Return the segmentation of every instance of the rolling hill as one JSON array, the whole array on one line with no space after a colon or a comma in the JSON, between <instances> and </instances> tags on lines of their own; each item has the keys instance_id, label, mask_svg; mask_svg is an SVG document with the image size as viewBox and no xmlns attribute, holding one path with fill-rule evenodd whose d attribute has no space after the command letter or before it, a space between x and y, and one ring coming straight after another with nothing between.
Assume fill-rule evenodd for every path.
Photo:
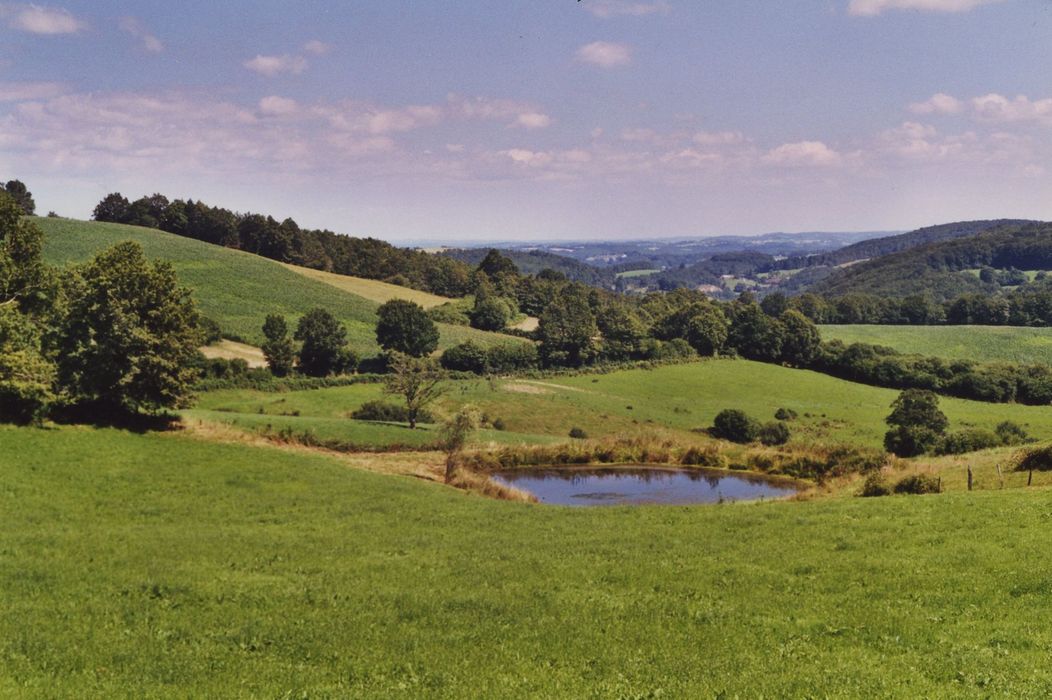
<instances>
[{"instance_id":1,"label":"rolling hill","mask_svg":"<svg viewBox=\"0 0 1052 700\"><path fill-rule=\"evenodd\" d=\"M181 283L191 288L202 312L219 323L226 337L258 345L263 341L261 327L267 313L281 313L293 322L312 307L324 307L333 313L347 326L349 343L359 353L372 354L378 350L374 337L375 312L381 302L394 297L406 298L428 306L446 301L441 297L375 281L329 274L283 264L258 256L151 229L126 225L55 218L36 218L35 222L45 234L44 258L52 265L63 266L86 261L101 250L120 242L130 240L141 244L149 258L168 261L173 265ZM447 347L471 339L484 345L524 342L520 338L440 323L440 347Z\"/></svg>"}]
</instances>

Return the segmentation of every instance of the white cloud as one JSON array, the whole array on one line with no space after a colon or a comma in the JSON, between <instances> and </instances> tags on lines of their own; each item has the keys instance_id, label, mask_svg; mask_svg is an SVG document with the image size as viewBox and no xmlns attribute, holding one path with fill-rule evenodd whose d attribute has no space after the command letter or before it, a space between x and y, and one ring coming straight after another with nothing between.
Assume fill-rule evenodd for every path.
<instances>
[{"instance_id":1,"label":"white cloud","mask_svg":"<svg viewBox=\"0 0 1052 700\"><path fill-rule=\"evenodd\" d=\"M266 77L273 77L282 73L301 74L307 67L307 60L301 56L285 55L258 55L254 58L243 63L244 67Z\"/></svg>"},{"instance_id":2,"label":"white cloud","mask_svg":"<svg viewBox=\"0 0 1052 700\"><path fill-rule=\"evenodd\" d=\"M259 107L261 112L266 115L277 116L285 116L295 114L298 110L298 104L295 100L278 96L268 96L261 99L259 103Z\"/></svg>"},{"instance_id":3,"label":"white cloud","mask_svg":"<svg viewBox=\"0 0 1052 700\"><path fill-rule=\"evenodd\" d=\"M983 5L993 4L1004 0L851 0L848 9L849 14L859 16L877 16L888 10L905 10L950 13L966 12Z\"/></svg>"},{"instance_id":4,"label":"white cloud","mask_svg":"<svg viewBox=\"0 0 1052 700\"><path fill-rule=\"evenodd\" d=\"M410 106L402 109L378 111L370 114L366 117L367 130L373 134L383 134L409 131L420 127L437 123L442 115L440 108L429 106Z\"/></svg>"},{"instance_id":5,"label":"white cloud","mask_svg":"<svg viewBox=\"0 0 1052 700\"><path fill-rule=\"evenodd\" d=\"M331 50L331 46L319 40L310 40L303 47L303 51L315 55L322 55L327 53Z\"/></svg>"},{"instance_id":6,"label":"white cloud","mask_svg":"<svg viewBox=\"0 0 1052 700\"><path fill-rule=\"evenodd\" d=\"M826 167L838 165L841 161L841 155L821 141L801 141L803 142L787 143L771 150L763 156L763 161L768 164L787 167Z\"/></svg>"},{"instance_id":7,"label":"white cloud","mask_svg":"<svg viewBox=\"0 0 1052 700\"><path fill-rule=\"evenodd\" d=\"M525 112L517 116L514 125L528 129L534 129L547 128L552 122L552 118L545 114L536 112Z\"/></svg>"},{"instance_id":8,"label":"white cloud","mask_svg":"<svg viewBox=\"0 0 1052 700\"><path fill-rule=\"evenodd\" d=\"M661 0L648 2L624 0L585 0L583 7L597 18L606 19L618 16L643 16L661 13L667 13L670 9L668 3Z\"/></svg>"},{"instance_id":9,"label":"white cloud","mask_svg":"<svg viewBox=\"0 0 1052 700\"><path fill-rule=\"evenodd\" d=\"M576 53L578 60L586 63L604 68L612 68L625 65L631 62L631 50L627 45L601 41L597 41L585 45L579 48Z\"/></svg>"},{"instance_id":10,"label":"white cloud","mask_svg":"<svg viewBox=\"0 0 1052 700\"><path fill-rule=\"evenodd\" d=\"M698 132L691 138L694 142L700 145L710 146L727 145L733 145L742 143L746 140L741 131L721 131L719 132Z\"/></svg>"},{"instance_id":11,"label":"white cloud","mask_svg":"<svg viewBox=\"0 0 1052 700\"><path fill-rule=\"evenodd\" d=\"M164 49L164 44L154 35L136 18L129 16L124 16L119 21L119 28L123 31L142 41L145 49L150 52L155 53L161 53Z\"/></svg>"},{"instance_id":12,"label":"white cloud","mask_svg":"<svg viewBox=\"0 0 1052 700\"><path fill-rule=\"evenodd\" d=\"M1036 121L1041 122L1052 122L1052 97L1038 100L1030 100L1027 96L1020 95L1011 100L1004 96L994 93L972 99L971 104L977 118L983 121L1000 123Z\"/></svg>"},{"instance_id":13,"label":"white cloud","mask_svg":"<svg viewBox=\"0 0 1052 700\"><path fill-rule=\"evenodd\" d=\"M954 97L944 93L937 93L925 101L914 103L909 106L909 110L914 113L922 115L935 114L958 114L963 110L964 105L961 101Z\"/></svg>"},{"instance_id":14,"label":"white cloud","mask_svg":"<svg viewBox=\"0 0 1052 700\"><path fill-rule=\"evenodd\" d=\"M64 9L48 8L30 4L28 5L11 5L0 8L4 16L8 16L8 23L12 28L31 33L43 35L57 35L77 33L85 28L86 24Z\"/></svg>"},{"instance_id":15,"label":"white cloud","mask_svg":"<svg viewBox=\"0 0 1052 700\"><path fill-rule=\"evenodd\" d=\"M51 82L9 82L0 84L0 102L19 102L51 98L57 96L65 91L65 86L59 83Z\"/></svg>"}]
</instances>

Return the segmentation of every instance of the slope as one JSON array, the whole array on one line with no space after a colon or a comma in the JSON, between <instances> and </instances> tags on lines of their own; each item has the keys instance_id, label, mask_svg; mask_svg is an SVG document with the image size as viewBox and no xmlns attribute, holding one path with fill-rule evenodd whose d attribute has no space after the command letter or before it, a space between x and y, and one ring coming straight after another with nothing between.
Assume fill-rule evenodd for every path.
<instances>
[{"instance_id":1,"label":"slope","mask_svg":"<svg viewBox=\"0 0 1052 700\"><path fill-rule=\"evenodd\" d=\"M258 345L262 340L261 327L267 313L283 314L293 322L309 309L319 306L328 309L347 326L349 343L360 353L376 353L375 332L377 297L397 294L398 287L370 281L352 278L341 288L259 256L201 242L152 229L124 225L53 218L38 218L34 221L45 233L44 257L49 263L60 266L86 261L98 252L121 241L132 240L142 245L148 257L171 262L181 282L191 288L202 312L217 321L227 337ZM441 338L440 347L447 347L470 338L486 346L506 342L523 342L518 338L440 323ZM370 299L347 290L355 287L360 290L369 289ZM421 293L406 289L405 296L416 301Z\"/></svg>"}]
</instances>

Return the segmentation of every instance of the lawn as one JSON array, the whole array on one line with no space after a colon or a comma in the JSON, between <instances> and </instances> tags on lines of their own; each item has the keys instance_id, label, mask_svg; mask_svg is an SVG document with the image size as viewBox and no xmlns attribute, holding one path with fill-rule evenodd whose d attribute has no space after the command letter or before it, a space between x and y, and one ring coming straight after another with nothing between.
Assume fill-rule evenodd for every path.
<instances>
[{"instance_id":1,"label":"lawn","mask_svg":"<svg viewBox=\"0 0 1052 700\"><path fill-rule=\"evenodd\" d=\"M592 437L617 434L662 431L673 437L696 439L693 429L707 428L720 410L736 407L765 422L781 407L794 409L801 417L792 423L796 442L835 441L879 447L887 427L883 422L899 392L850 382L813 372L741 360L719 360L593 375L567 376L544 379L469 380L454 382L437 407L448 412L468 402L476 405L492 419L502 418L509 432L565 438L572 427L579 427ZM360 385L273 394L249 390L213 392L200 397L199 408L241 414L292 414L338 420L365 401L380 397L380 385ZM1035 437L1052 440L1052 408L988 403L942 397L940 405L951 421L951 429L976 426L991 429L1008 419L1023 425Z\"/></svg>"},{"instance_id":2,"label":"lawn","mask_svg":"<svg viewBox=\"0 0 1052 700\"><path fill-rule=\"evenodd\" d=\"M10 697L741 697L1047 697L1052 691L1052 556L1048 490L710 506L567 509L486 500L420 480L361 472L326 457L197 441L186 437L76 428L47 430L0 428L0 478L5 524L0 530L0 588L4 593L4 615L0 616L0 695Z\"/></svg>"},{"instance_id":3,"label":"lawn","mask_svg":"<svg viewBox=\"0 0 1052 700\"><path fill-rule=\"evenodd\" d=\"M45 233L44 257L48 263L61 266L87 260L100 251L121 241L132 240L141 244L149 258L169 261L177 272L180 282L191 288L201 311L219 323L225 334L255 345L263 343L262 325L267 313L283 314L293 323L310 308L319 307L327 308L346 325L350 344L361 354L374 354L379 350L375 340L376 311L381 296L393 295L399 287L350 277L343 285L318 280L302 271L258 256L146 228L57 218L36 218L35 222ZM520 338L439 323L441 334L440 347L445 348L471 339L483 345L524 342ZM413 290L405 290L406 298L419 300L423 297L439 299ZM369 292L365 297L355 293L355 289Z\"/></svg>"},{"instance_id":4,"label":"lawn","mask_svg":"<svg viewBox=\"0 0 1052 700\"><path fill-rule=\"evenodd\" d=\"M982 362L1014 362L1030 364L1052 364L1052 328L988 326L910 326L888 325L824 325L819 329L824 340L839 339L848 344L857 342L888 346L905 353L913 353L952 359L969 359Z\"/></svg>"}]
</instances>

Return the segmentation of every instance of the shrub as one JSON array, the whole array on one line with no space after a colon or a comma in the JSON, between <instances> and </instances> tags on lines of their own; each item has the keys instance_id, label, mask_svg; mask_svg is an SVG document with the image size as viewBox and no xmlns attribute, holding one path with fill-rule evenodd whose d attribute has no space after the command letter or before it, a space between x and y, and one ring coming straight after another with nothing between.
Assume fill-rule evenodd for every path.
<instances>
[{"instance_id":1,"label":"shrub","mask_svg":"<svg viewBox=\"0 0 1052 700\"><path fill-rule=\"evenodd\" d=\"M898 494L922 494L939 493L942 491L941 480L931 475L925 474L914 474L905 477L898 481L894 486L894 492Z\"/></svg>"},{"instance_id":2,"label":"shrub","mask_svg":"<svg viewBox=\"0 0 1052 700\"><path fill-rule=\"evenodd\" d=\"M927 453L935 446L939 438L938 434L932 430L923 427L899 426L885 433L884 444L886 450L900 457L912 457Z\"/></svg>"},{"instance_id":3,"label":"shrub","mask_svg":"<svg viewBox=\"0 0 1052 700\"><path fill-rule=\"evenodd\" d=\"M431 308L427 310L427 315L433 321L437 323L446 323L454 325L468 326L470 322L468 314L459 301L445 303Z\"/></svg>"},{"instance_id":4,"label":"shrub","mask_svg":"<svg viewBox=\"0 0 1052 700\"><path fill-rule=\"evenodd\" d=\"M791 433L786 423L781 421L772 421L763 425L759 430L757 435L762 444L769 446L783 445L789 441Z\"/></svg>"},{"instance_id":5,"label":"shrub","mask_svg":"<svg viewBox=\"0 0 1052 700\"><path fill-rule=\"evenodd\" d=\"M778 408L774 415L775 419L782 421L788 421L795 420L799 417L795 410L787 408Z\"/></svg>"},{"instance_id":6,"label":"shrub","mask_svg":"<svg viewBox=\"0 0 1052 700\"><path fill-rule=\"evenodd\" d=\"M937 455L960 454L991 448L1004 444L1001 438L995 433L980 429L968 429L948 434L940 438L933 449Z\"/></svg>"},{"instance_id":7,"label":"shrub","mask_svg":"<svg viewBox=\"0 0 1052 700\"><path fill-rule=\"evenodd\" d=\"M477 302L470 315L471 326L478 329L489 331L500 331L507 325L512 313L507 302L497 297L487 297Z\"/></svg>"},{"instance_id":8,"label":"shrub","mask_svg":"<svg viewBox=\"0 0 1052 700\"><path fill-rule=\"evenodd\" d=\"M388 403L381 400L372 400L364 403L357 409L352 412L350 417L356 420L391 422L408 422L408 416L407 409L401 405ZM433 416L425 411L418 415L417 419L422 422L433 422Z\"/></svg>"},{"instance_id":9,"label":"shrub","mask_svg":"<svg viewBox=\"0 0 1052 700\"><path fill-rule=\"evenodd\" d=\"M198 320L198 325L202 332L203 336L203 344L207 346L217 343L222 339L222 335L220 325L214 319L204 316L200 316Z\"/></svg>"},{"instance_id":10,"label":"shrub","mask_svg":"<svg viewBox=\"0 0 1052 700\"><path fill-rule=\"evenodd\" d=\"M585 439L588 437L586 431L580 428L575 426L569 432L569 437L576 439Z\"/></svg>"},{"instance_id":11,"label":"shrub","mask_svg":"<svg viewBox=\"0 0 1052 700\"><path fill-rule=\"evenodd\" d=\"M529 343L508 343L488 348L486 362L490 370L497 373L523 371L538 368L540 363L538 351L536 345Z\"/></svg>"},{"instance_id":12,"label":"shrub","mask_svg":"<svg viewBox=\"0 0 1052 700\"><path fill-rule=\"evenodd\" d=\"M1052 470L1052 445L1035 448L1026 451L1019 460L1016 467L1016 471L1048 471Z\"/></svg>"},{"instance_id":13,"label":"shrub","mask_svg":"<svg viewBox=\"0 0 1052 700\"><path fill-rule=\"evenodd\" d=\"M470 372L481 374L486 372L488 356L487 350L471 340L464 343L451 347L444 351L440 359L441 366L447 370Z\"/></svg>"},{"instance_id":14,"label":"shrub","mask_svg":"<svg viewBox=\"0 0 1052 700\"><path fill-rule=\"evenodd\" d=\"M865 480L862 490L859 495L863 497L878 497L890 495L892 493L892 489L881 472L873 472Z\"/></svg>"},{"instance_id":15,"label":"shrub","mask_svg":"<svg viewBox=\"0 0 1052 700\"><path fill-rule=\"evenodd\" d=\"M725 460L714 444L703 447L694 446L689 448L681 455L679 460L680 464L687 466L725 467Z\"/></svg>"},{"instance_id":16,"label":"shrub","mask_svg":"<svg viewBox=\"0 0 1052 700\"><path fill-rule=\"evenodd\" d=\"M491 422L491 425L494 430L502 431L506 431L506 424L502 418L498 417Z\"/></svg>"},{"instance_id":17,"label":"shrub","mask_svg":"<svg viewBox=\"0 0 1052 700\"><path fill-rule=\"evenodd\" d=\"M742 411L737 409L724 409L715 418L711 433L716 437L738 443L746 443L754 441L757 437L760 427L757 422Z\"/></svg>"},{"instance_id":18,"label":"shrub","mask_svg":"<svg viewBox=\"0 0 1052 700\"><path fill-rule=\"evenodd\" d=\"M1017 445L1027 442L1029 438L1025 430L1017 424L1011 421L1004 421L995 428L995 432L1003 445Z\"/></svg>"}]
</instances>

